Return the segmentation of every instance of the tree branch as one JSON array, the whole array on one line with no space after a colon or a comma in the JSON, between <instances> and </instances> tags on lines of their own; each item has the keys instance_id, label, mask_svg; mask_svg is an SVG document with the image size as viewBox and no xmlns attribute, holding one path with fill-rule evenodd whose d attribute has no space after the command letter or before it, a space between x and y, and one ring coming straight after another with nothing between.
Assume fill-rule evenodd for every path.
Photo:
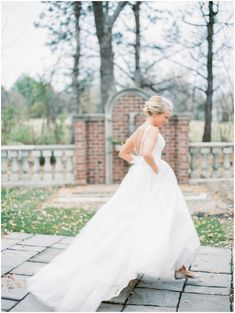
<instances>
[{"instance_id":1,"label":"tree branch","mask_svg":"<svg viewBox=\"0 0 235 313\"><path fill-rule=\"evenodd\" d=\"M134 80L134 78L131 74L131 72L128 72L119 65L118 63L114 62L114 66L118 67L121 71L127 75L127 77L132 78L130 79Z\"/></svg>"},{"instance_id":2,"label":"tree branch","mask_svg":"<svg viewBox=\"0 0 235 313\"><path fill-rule=\"evenodd\" d=\"M186 66L186 65L174 60L169 59L166 61L169 61L173 63L177 64L193 72L194 72L200 76L204 79L207 80L207 77L203 75L203 74L198 71L194 69L189 67L190 66Z\"/></svg>"},{"instance_id":3,"label":"tree branch","mask_svg":"<svg viewBox=\"0 0 235 313\"><path fill-rule=\"evenodd\" d=\"M187 24L194 26L204 27L207 25L203 24L196 24L186 21L184 16L183 15L182 21Z\"/></svg>"},{"instance_id":4,"label":"tree branch","mask_svg":"<svg viewBox=\"0 0 235 313\"><path fill-rule=\"evenodd\" d=\"M115 11L110 19L111 27L114 24L121 11L125 6L127 3L128 5L128 1L122 1L124 2L119 2Z\"/></svg>"}]
</instances>

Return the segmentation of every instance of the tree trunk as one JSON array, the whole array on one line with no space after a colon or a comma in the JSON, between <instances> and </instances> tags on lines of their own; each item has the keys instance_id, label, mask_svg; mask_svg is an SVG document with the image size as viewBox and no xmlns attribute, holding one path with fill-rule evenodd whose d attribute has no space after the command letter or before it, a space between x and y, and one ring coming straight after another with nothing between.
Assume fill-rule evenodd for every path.
<instances>
[{"instance_id":1,"label":"tree trunk","mask_svg":"<svg viewBox=\"0 0 235 313\"><path fill-rule=\"evenodd\" d=\"M114 57L112 43L112 29L115 21L123 8L128 2L119 2L113 14L109 16L109 1L93 1L93 8L95 20L96 32L98 39L100 47L100 53L101 65L100 69L101 89L101 97L102 103L99 111L104 114L104 109L105 105L110 97L112 96L115 91L114 70Z\"/></svg>"},{"instance_id":2,"label":"tree trunk","mask_svg":"<svg viewBox=\"0 0 235 313\"><path fill-rule=\"evenodd\" d=\"M205 124L203 138L203 142L210 142L211 140L211 130L212 118L213 96L213 38L214 22L215 24L214 18L213 5L213 1L209 1L208 3L209 7L209 20L207 24L207 40L208 44L207 61L207 85L206 96L205 117Z\"/></svg>"},{"instance_id":3,"label":"tree trunk","mask_svg":"<svg viewBox=\"0 0 235 313\"><path fill-rule=\"evenodd\" d=\"M134 79L136 87L141 87L141 81L140 62L140 9L141 1L137 1L133 6L133 8L135 19L135 25L136 29L135 34L135 68Z\"/></svg>"},{"instance_id":4,"label":"tree trunk","mask_svg":"<svg viewBox=\"0 0 235 313\"><path fill-rule=\"evenodd\" d=\"M74 60L72 72L72 114L74 115L78 114L82 112L79 93L79 78L78 80L79 72L80 48L80 25L81 7L81 3L80 1L77 1L73 2L73 9L75 20L75 34L76 48L74 56ZM74 144L75 140L74 128L72 124L71 144Z\"/></svg>"},{"instance_id":5,"label":"tree trunk","mask_svg":"<svg viewBox=\"0 0 235 313\"><path fill-rule=\"evenodd\" d=\"M109 98L112 96L115 91L114 72L114 57L112 45L112 31L108 26L102 37L102 41L100 43L100 47L101 65L100 70L101 84L101 88L102 106L100 111L104 113L104 107Z\"/></svg>"},{"instance_id":6,"label":"tree trunk","mask_svg":"<svg viewBox=\"0 0 235 313\"><path fill-rule=\"evenodd\" d=\"M74 56L74 60L72 74L72 83L73 101L72 99L73 105L73 114L83 113L82 112L80 104L79 91L79 82L78 78L79 74L79 70L80 50L80 26L81 6L81 2L76 0L73 4L73 8L75 19L75 34L76 48Z\"/></svg>"}]
</instances>

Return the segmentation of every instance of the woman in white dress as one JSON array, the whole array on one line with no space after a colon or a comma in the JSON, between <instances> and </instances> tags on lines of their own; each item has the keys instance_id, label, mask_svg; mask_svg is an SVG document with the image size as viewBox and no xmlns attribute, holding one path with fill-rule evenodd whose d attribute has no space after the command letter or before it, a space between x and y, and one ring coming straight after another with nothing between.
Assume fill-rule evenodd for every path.
<instances>
[{"instance_id":1,"label":"woman in white dress","mask_svg":"<svg viewBox=\"0 0 235 313\"><path fill-rule=\"evenodd\" d=\"M192 264L200 246L200 241L183 195L180 189L174 172L168 163L161 158L161 153L165 145L165 141L158 128L166 123L174 108L170 101L160 96L154 96L147 101L143 109L148 115L146 120L126 141L119 154L121 158L132 164L112 197L102 206L98 210L83 228L68 247L38 272L27 280L27 289L41 301L56 311L73 312L95 312L100 305L102 301L108 300L119 295L122 289L127 286L130 280L134 279L140 274L147 274L158 278L175 279L188 277L193 278L200 277L186 269Z\"/></svg>"}]
</instances>

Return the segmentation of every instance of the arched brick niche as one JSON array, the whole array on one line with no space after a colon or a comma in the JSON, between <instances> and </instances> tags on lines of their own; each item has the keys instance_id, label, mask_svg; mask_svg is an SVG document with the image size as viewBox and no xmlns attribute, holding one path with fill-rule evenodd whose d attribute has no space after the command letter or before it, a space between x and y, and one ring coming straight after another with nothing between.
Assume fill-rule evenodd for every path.
<instances>
[{"instance_id":1,"label":"arched brick niche","mask_svg":"<svg viewBox=\"0 0 235 313\"><path fill-rule=\"evenodd\" d=\"M139 126L145 121L146 117L142 110L145 100L151 96L144 91L137 88L127 88L113 95L106 105L105 110L105 114L81 114L74 117L75 137L76 173L77 184L91 183L96 184L103 184L120 183L127 172L129 164L125 161L118 157L118 153L115 149L114 141L118 141L125 142L126 138ZM181 114L173 114L169 120L169 123L159 129L166 141L166 145L162 153L162 158L170 164L175 173L179 183L188 183L189 177L189 155L188 151L189 139L189 124L191 117L189 113Z\"/></svg>"},{"instance_id":2,"label":"arched brick niche","mask_svg":"<svg viewBox=\"0 0 235 313\"><path fill-rule=\"evenodd\" d=\"M121 141L121 143L124 143L126 139L139 125L143 123L145 117L143 111L141 115L141 113L144 102L151 96L142 90L137 88L127 88L115 94L110 100L107 104L106 108L106 112L107 116L110 116L110 120L106 122L107 128L111 132L107 135L114 141ZM118 155L119 152L115 150L115 146L113 143L109 150L110 157L107 161L108 168L107 179L110 182L115 183L119 183L127 171L129 166L127 162L121 159Z\"/></svg>"}]
</instances>

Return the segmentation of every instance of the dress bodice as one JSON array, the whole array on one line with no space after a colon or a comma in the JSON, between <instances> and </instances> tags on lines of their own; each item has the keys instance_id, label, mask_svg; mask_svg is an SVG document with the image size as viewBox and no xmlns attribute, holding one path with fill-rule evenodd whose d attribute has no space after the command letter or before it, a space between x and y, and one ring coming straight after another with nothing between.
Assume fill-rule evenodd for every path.
<instances>
[{"instance_id":1,"label":"dress bodice","mask_svg":"<svg viewBox=\"0 0 235 313\"><path fill-rule=\"evenodd\" d=\"M161 158L161 155L164 148L166 144L166 142L164 138L163 137L159 131L157 142L156 140L156 142L154 146L153 151L154 158Z\"/></svg>"},{"instance_id":2,"label":"dress bodice","mask_svg":"<svg viewBox=\"0 0 235 313\"><path fill-rule=\"evenodd\" d=\"M161 159L161 155L162 151L164 148L166 144L166 142L164 138L163 137L159 131L158 136L158 137L154 146L153 151L153 155L154 159ZM149 124L145 129L144 133L141 140L140 152L138 155L138 153L135 146L136 157L143 159L142 152L143 148L144 140L148 131L151 128L149 127L153 127L153 126Z\"/></svg>"}]
</instances>

